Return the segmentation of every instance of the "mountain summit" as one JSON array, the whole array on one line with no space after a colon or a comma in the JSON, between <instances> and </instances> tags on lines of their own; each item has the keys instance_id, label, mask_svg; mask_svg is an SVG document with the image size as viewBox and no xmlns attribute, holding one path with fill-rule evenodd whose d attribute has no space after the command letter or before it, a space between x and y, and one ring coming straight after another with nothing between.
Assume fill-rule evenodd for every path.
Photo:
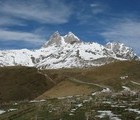
<instances>
[{"instance_id":1,"label":"mountain summit","mask_svg":"<svg viewBox=\"0 0 140 120\"><path fill-rule=\"evenodd\" d=\"M48 41L49 42L46 42L43 46L44 48L52 45L59 46L63 46L67 44L72 44L78 42L80 42L80 39L75 35L71 32L67 32L69 33L63 36L60 35L58 31L56 31L56 32L52 34Z\"/></svg>"},{"instance_id":2,"label":"mountain summit","mask_svg":"<svg viewBox=\"0 0 140 120\"><path fill-rule=\"evenodd\" d=\"M60 35L58 31L57 31L51 35L49 39L43 46L44 47L48 47L48 46L56 44L56 45L60 45L62 41L62 37Z\"/></svg>"},{"instance_id":3,"label":"mountain summit","mask_svg":"<svg viewBox=\"0 0 140 120\"><path fill-rule=\"evenodd\" d=\"M66 43L68 43L72 44L78 42L80 42L80 39L75 35L71 32L68 33L68 34L63 37Z\"/></svg>"},{"instance_id":4,"label":"mountain summit","mask_svg":"<svg viewBox=\"0 0 140 120\"><path fill-rule=\"evenodd\" d=\"M100 44L93 42L83 42L76 36L71 32L63 36L62 37L58 31L56 32L50 36L49 40L42 46L42 48L35 50L34 51L25 49L17 50L12 50L0 51L0 66L14 66L18 65L25 66L32 66L36 67L40 69L56 69L60 68L85 67L98 66L118 60L134 60L138 59L137 55L133 52L132 48L130 48L126 46L122 43L108 43L104 46Z\"/></svg>"}]
</instances>

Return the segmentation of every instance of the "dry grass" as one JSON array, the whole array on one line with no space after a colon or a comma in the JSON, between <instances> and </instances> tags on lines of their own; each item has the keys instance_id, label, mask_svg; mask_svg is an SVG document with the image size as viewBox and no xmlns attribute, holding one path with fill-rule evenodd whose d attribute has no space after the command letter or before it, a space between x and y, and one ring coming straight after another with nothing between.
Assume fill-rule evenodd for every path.
<instances>
[{"instance_id":1,"label":"dry grass","mask_svg":"<svg viewBox=\"0 0 140 120\"><path fill-rule=\"evenodd\" d=\"M99 84L102 85L107 86L115 90L119 90L122 89L122 85L129 84L132 80L140 83L140 62L138 61L120 61L116 62L104 65L100 67L92 68L86 68L80 69L76 68L72 69L68 69L50 70L46 70L43 72L49 72L53 75L54 74L56 74L60 76L63 76L63 78L67 78L72 77L78 79L82 81ZM120 77L122 76L127 76L129 77L125 80L121 80ZM135 87L131 86L132 87L135 89Z\"/></svg>"},{"instance_id":2,"label":"dry grass","mask_svg":"<svg viewBox=\"0 0 140 120\"><path fill-rule=\"evenodd\" d=\"M39 74L38 73L36 68L24 67L19 66L17 67L8 67L0 68L0 102L7 102L12 100L12 101L28 99L33 99L35 98L44 92L51 87L52 87L52 85L43 75Z\"/></svg>"},{"instance_id":3,"label":"dry grass","mask_svg":"<svg viewBox=\"0 0 140 120\"><path fill-rule=\"evenodd\" d=\"M63 97L68 96L79 95L85 95L90 94L93 90L93 88L88 86L89 85L77 84L70 81L65 80L61 82L60 83L49 90L47 91L36 99L40 99L50 98Z\"/></svg>"},{"instance_id":4,"label":"dry grass","mask_svg":"<svg viewBox=\"0 0 140 120\"><path fill-rule=\"evenodd\" d=\"M130 81L134 81L140 83L140 62L138 61L119 61L121 62L116 62L99 67L93 68L84 68L80 69L78 68L68 69L46 70L41 70L42 74L39 74L36 68L24 67L19 66L15 67L10 67L0 68L0 102L7 101L16 100L33 99L39 96L51 97L68 96L79 94L88 94L92 91L97 90L94 85L94 87L86 84L79 84L69 81L68 82L69 78L73 78L77 79L81 81L98 84L101 85L111 88L113 90L117 91L122 89L122 85L126 85L132 89L140 89L140 86L134 84ZM56 82L56 85L52 83L49 79L46 78L43 74L46 74L53 80ZM122 76L126 76L127 74L128 78L124 80L119 79Z\"/></svg>"}]
</instances>

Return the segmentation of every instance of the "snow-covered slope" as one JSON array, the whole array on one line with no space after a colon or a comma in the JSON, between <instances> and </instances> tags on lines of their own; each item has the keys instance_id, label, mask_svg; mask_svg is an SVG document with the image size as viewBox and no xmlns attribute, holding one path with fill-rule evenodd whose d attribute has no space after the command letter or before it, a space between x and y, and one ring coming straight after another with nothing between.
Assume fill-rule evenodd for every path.
<instances>
[{"instance_id":1,"label":"snow-covered slope","mask_svg":"<svg viewBox=\"0 0 140 120\"><path fill-rule=\"evenodd\" d=\"M6 50L0 51L0 66L13 66L17 65L28 66L34 66L34 65L31 58L33 53L32 52L32 51L26 49L23 49L19 50Z\"/></svg>"},{"instance_id":2,"label":"snow-covered slope","mask_svg":"<svg viewBox=\"0 0 140 120\"><path fill-rule=\"evenodd\" d=\"M0 66L14 66L18 65L27 66L34 66L41 69L65 68L78 67L82 67L99 66L103 64L111 62L117 59L120 60L129 60L137 58L132 49L120 43L108 43L108 44L104 46L93 42L91 43L79 41L81 40L71 32L64 36L62 36L57 32L55 32L45 44L40 49L36 50L29 50L25 49L17 50L12 50L0 51Z\"/></svg>"},{"instance_id":3,"label":"snow-covered slope","mask_svg":"<svg viewBox=\"0 0 140 120\"><path fill-rule=\"evenodd\" d=\"M133 51L133 49L129 47L128 47L122 43L114 43L116 42L110 43L110 42L105 45L106 47L107 48L114 52L116 54L116 58L117 57L128 59L135 59L136 55Z\"/></svg>"}]
</instances>

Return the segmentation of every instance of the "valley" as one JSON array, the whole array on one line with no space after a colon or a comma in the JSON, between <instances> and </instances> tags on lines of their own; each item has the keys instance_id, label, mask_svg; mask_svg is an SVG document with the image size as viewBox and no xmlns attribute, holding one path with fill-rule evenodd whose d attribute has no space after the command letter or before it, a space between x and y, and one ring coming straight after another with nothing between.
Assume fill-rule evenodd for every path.
<instances>
[{"instance_id":1,"label":"valley","mask_svg":"<svg viewBox=\"0 0 140 120\"><path fill-rule=\"evenodd\" d=\"M85 119L94 120L139 120L140 118L140 78L140 61L118 61L98 67L84 68L73 68L65 69L67 68L57 69L38 70L35 68L17 67L13 67L1 68L1 76L7 83L3 84L0 84L6 91L1 90L1 112L0 119L3 120L11 119L12 120L27 120L31 119L36 120L36 119L43 120L47 119L48 120L87 120ZM21 98L20 99L10 94L9 90L10 91L15 89L21 93L24 86L32 92L29 95L27 91L22 92L25 94L17 94L17 92L11 91L16 95ZM19 81L15 86L9 87L7 86L8 82L9 79ZM34 78L33 83L31 78L27 83L22 81L28 78L29 76ZM6 100L5 96L9 96L7 103ZM32 87L28 85L31 81ZM34 77L36 74L41 77ZM36 81L39 81L36 86ZM22 76L22 80L20 77L18 76ZM29 96L24 96L27 94ZM4 95L2 94L4 91ZM20 83L22 86L21 88Z\"/></svg>"}]
</instances>

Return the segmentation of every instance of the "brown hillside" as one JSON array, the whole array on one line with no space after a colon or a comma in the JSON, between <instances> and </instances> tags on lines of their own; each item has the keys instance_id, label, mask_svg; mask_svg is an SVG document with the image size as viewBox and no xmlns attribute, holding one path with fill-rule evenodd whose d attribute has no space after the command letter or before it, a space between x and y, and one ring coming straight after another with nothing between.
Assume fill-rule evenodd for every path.
<instances>
[{"instance_id":1,"label":"brown hillside","mask_svg":"<svg viewBox=\"0 0 140 120\"><path fill-rule=\"evenodd\" d=\"M103 87L108 87L113 90L117 91L123 89L122 86L126 86L131 88L132 89L140 90L140 62L138 61L119 61L121 62L116 62L104 65L100 67L92 68L79 68L65 69L45 70L41 70L39 71L35 68L17 66L19 67L8 67L0 68L0 100L1 102L6 101L16 100L33 99L39 96L50 97L66 96L80 94L88 94L95 91L103 89ZM125 80L119 79L123 76L128 76Z\"/></svg>"},{"instance_id":2,"label":"brown hillside","mask_svg":"<svg viewBox=\"0 0 140 120\"><path fill-rule=\"evenodd\" d=\"M78 79L78 80L90 83L93 83L108 87L113 89L114 90L120 90L122 89L122 85L126 85L133 89L138 88L140 88L140 86L135 84L135 85L130 82L133 81L140 83L140 62L138 61L119 61L117 62L116 62L104 65L99 67L93 68L86 68L80 69L76 68L72 69L68 69L50 70L45 70L44 72L50 73L51 76L62 76L68 79L71 78ZM122 80L119 78L123 76L127 76L129 77L124 80Z\"/></svg>"},{"instance_id":3,"label":"brown hillside","mask_svg":"<svg viewBox=\"0 0 140 120\"><path fill-rule=\"evenodd\" d=\"M4 102L17 100L32 99L36 98L36 97L44 92L51 87L52 87L52 83L50 83L50 81L45 78L46 77L38 73L36 68L24 67L19 66L17 67L8 67L0 68L0 100L1 102L5 101Z\"/></svg>"}]
</instances>

